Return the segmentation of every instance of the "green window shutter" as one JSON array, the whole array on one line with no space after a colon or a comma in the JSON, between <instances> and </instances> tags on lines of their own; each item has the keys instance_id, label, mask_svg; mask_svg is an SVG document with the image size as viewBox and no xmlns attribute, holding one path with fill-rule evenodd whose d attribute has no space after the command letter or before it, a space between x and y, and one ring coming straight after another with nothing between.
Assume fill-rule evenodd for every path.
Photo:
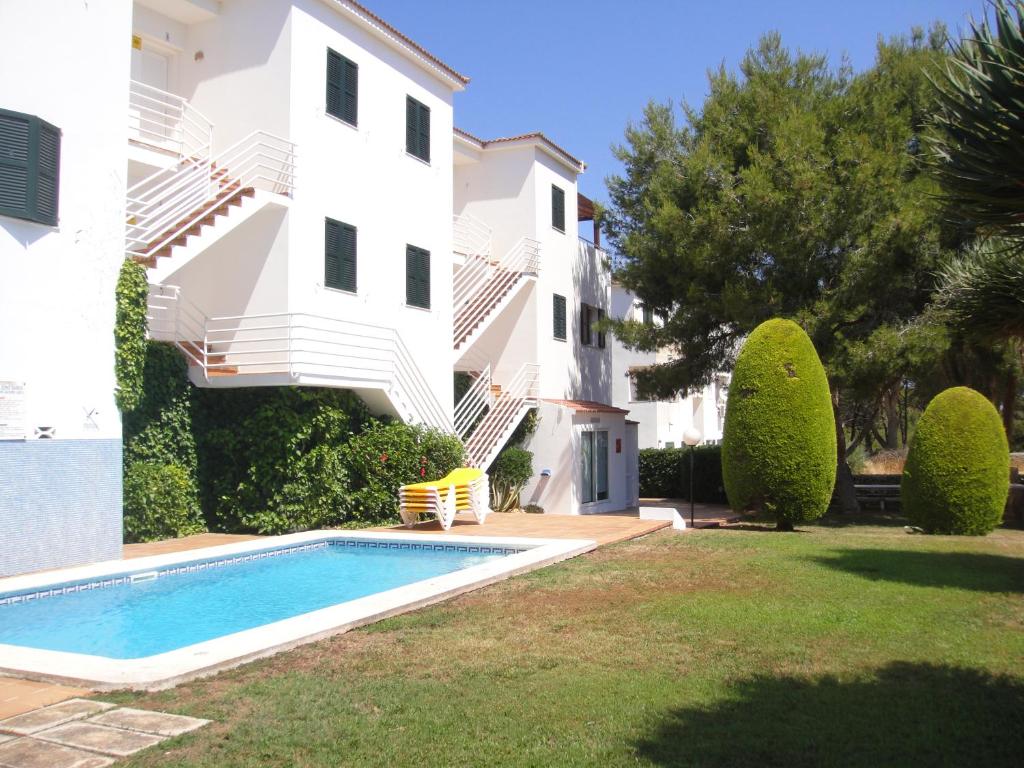
<instances>
[{"instance_id":1,"label":"green window shutter","mask_svg":"<svg viewBox=\"0 0 1024 768\"><path fill-rule=\"evenodd\" d=\"M357 125L358 109L358 66L354 63L332 50L328 49L327 56L326 97L326 112L353 125Z\"/></svg>"},{"instance_id":2,"label":"green window shutter","mask_svg":"<svg viewBox=\"0 0 1024 768\"><path fill-rule=\"evenodd\" d=\"M59 176L61 131L35 116L0 109L0 214L50 225L56 225L58 217Z\"/></svg>"},{"instance_id":3,"label":"green window shutter","mask_svg":"<svg viewBox=\"0 0 1024 768\"><path fill-rule=\"evenodd\" d=\"M325 219L325 274L324 283L326 287L352 292L357 290L357 270L356 227L330 219Z\"/></svg>"},{"instance_id":4,"label":"green window shutter","mask_svg":"<svg viewBox=\"0 0 1024 768\"><path fill-rule=\"evenodd\" d=\"M600 328L597 333L597 346L603 350L606 346L606 332ZM597 311L597 320L599 324L605 317L605 311L599 308Z\"/></svg>"},{"instance_id":5,"label":"green window shutter","mask_svg":"<svg viewBox=\"0 0 1024 768\"><path fill-rule=\"evenodd\" d=\"M581 302L580 309L580 341L581 345L592 345L592 340L591 315L589 305Z\"/></svg>"},{"instance_id":6,"label":"green window shutter","mask_svg":"<svg viewBox=\"0 0 1024 768\"><path fill-rule=\"evenodd\" d=\"M561 232L565 232L565 194L564 190L552 184L552 227Z\"/></svg>"},{"instance_id":7,"label":"green window shutter","mask_svg":"<svg viewBox=\"0 0 1024 768\"><path fill-rule=\"evenodd\" d=\"M29 139L31 123L31 116L2 112L0 116L0 213L19 218L29 218Z\"/></svg>"},{"instance_id":8,"label":"green window shutter","mask_svg":"<svg viewBox=\"0 0 1024 768\"><path fill-rule=\"evenodd\" d=\"M406 305L430 309L430 252L411 245L407 245L406 260Z\"/></svg>"},{"instance_id":9,"label":"green window shutter","mask_svg":"<svg viewBox=\"0 0 1024 768\"><path fill-rule=\"evenodd\" d=\"M406 129L406 152L427 162L430 162L430 109L411 97L407 96L406 113L407 122Z\"/></svg>"},{"instance_id":10,"label":"green window shutter","mask_svg":"<svg viewBox=\"0 0 1024 768\"><path fill-rule=\"evenodd\" d=\"M642 313L643 319L643 323L647 325L653 325L653 310L643 306Z\"/></svg>"},{"instance_id":11,"label":"green window shutter","mask_svg":"<svg viewBox=\"0 0 1024 768\"><path fill-rule=\"evenodd\" d=\"M554 293L553 298L553 334L555 339L565 340L567 336L566 325L567 327L566 304L566 297Z\"/></svg>"}]
</instances>

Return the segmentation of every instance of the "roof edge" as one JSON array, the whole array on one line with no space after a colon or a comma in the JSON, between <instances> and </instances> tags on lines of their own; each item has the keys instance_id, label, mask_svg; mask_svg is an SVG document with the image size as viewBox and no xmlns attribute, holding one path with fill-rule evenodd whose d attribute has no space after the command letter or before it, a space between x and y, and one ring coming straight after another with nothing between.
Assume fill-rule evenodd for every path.
<instances>
[{"instance_id":1,"label":"roof edge","mask_svg":"<svg viewBox=\"0 0 1024 768\"><path fill-rule=\"evenodd\" d=\"M493 148L498 149L505 147L511 148L516 146L533 145L541 149L565 165L578 174L585 172L586 164L547 137L544 133L539 131L508 137L500 137L486 140L478 137L462 129L455 127L454 132L457 137L461 138L481 150Z\"/></svg>"},{"instance_id":2,"label":"roof edge","mask_svg":"<svg viewBox=\"0 0 1024 768\"><path fill-rule=\"evenodd\" d=\"M456 90L462 90L470 83L470 78L459 72L364 6L354 0L320 0L325 4L340 12L348 12L360 24L381 37L393 47L405 53L426 69Z\"/></svg>"}]
</instances>

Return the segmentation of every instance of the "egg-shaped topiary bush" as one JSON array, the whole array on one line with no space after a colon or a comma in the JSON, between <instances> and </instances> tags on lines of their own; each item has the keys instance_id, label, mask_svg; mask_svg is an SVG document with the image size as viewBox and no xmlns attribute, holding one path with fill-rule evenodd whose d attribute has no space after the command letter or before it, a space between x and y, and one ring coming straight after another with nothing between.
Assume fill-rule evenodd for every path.
<instances>
[{"instance_id":1,"label":"egg-shaped topiary bush","mask_svg":"<svg viewBox=\"0 0 1024 768\"><path fill-rule=\"evenodd\" d=\"M967 387L955 387L942 392L932 400L919 420L909 448L901 483L901 502L905 513L912 523L930 533L985 535L1000 524L1009 491L1009 446L1000 416L994 407L984 396Z\"/></svg>"},{"instance_id":2,"label":"egg-shaped topiary bush","mask_svg":"<svg viewBox=\"0 0 1024 768\"><path fill-rule=\"evenodd\" d=\"M828 507L836 477L837 454L835 425L827 377L810 339L795 322L775 318L760 325L749 335L737 359L729 389L723 439L722 464L724 485L731 508L738 511L766 512L775 516L779 530L791 530L794 524L819 518Z\"/></svg>"}]
</instances>

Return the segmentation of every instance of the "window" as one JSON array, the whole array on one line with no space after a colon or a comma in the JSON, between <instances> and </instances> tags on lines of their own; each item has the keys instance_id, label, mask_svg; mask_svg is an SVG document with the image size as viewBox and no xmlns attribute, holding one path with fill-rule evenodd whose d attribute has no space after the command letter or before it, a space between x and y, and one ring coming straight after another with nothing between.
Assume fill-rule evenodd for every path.
<instances>
[{"instance_id":1,"label":"window","mask_svg":"<svg viewBox=\"0 0 1024 768\"><path fill-rule=\"evenodd\" d=\"M357 232L356 227L327 218L325 222L325 272L324 283L326 287L352 292L356 292L357 260Z\"/></svg>"},{"instance_id":2,"label":"window","mask_svg":"<svg viewBox=\"0 0 1024 768\"><path fill-rule=\"evenodd\" d=\"M595 331L593 326L601 321L605 318L605 314L604 310L589 305L585 303L581 303L580 318L580 325L581 345L588 346L596 344L598 348L605 348L606 344L606 333L602 330Z\"/></svg>"},{"instance_id":3,"label":"window","mask_svg":"<svg viewBox=\"0 0 1024 768\"><path fill-rule=\"evenodd\" d=\"M555 339L566 341L567 333L566 297L554 293L553 298L553 335Z\"/></svg>"},{"instance_id":4,"label":"window","mask_svg":"<svg viewBox=\"0 0 1024 768\"><path fill-rule=\"evenodd\" d=\"M581 434L581 461L582 481L581 498L583 503L608 500L608 431L586 431Z\"/></svg>"},{"instance_id":5,"label":"window","mask_svg":"<svg viewBox=\"0 0 1024 768\"><path fill-rule=\"evenodd\" d=\"M642 314L642 322L647 325L653 325L653 310L648 308L645 306L641 308Z\"/></svg>"},{"instance_id":6,"label":"window","mask_svg":"<svg viewBox=\"0 0 1024 768\"><path fill-rule=\"evenodd\" d=\"M58 219L59 174L61 133L59 129L35 116L6 110L0 109L0 214L56 227Z\"/></svg>"},{"instance_id":7,"label":"window","mask_svg":"<svg viewBox=\"0 0 1024 768\"><path fill-rule=\"evenodd\" d=\"M430 162L430 109L426 106L411 97L407 97L406 152L428 163Z\"/></svg>"},{"instance_id":8,"label":"window","mask_svg":"<svg viewBox=\"0 0 1024 768\"><path fill-rule=\"evenodd\" d=\"M358 110L358 65L332 50L328 49L327 54L326 98L326 112L354 126L357 126Z\"/></svg>"},{"instance_id":9,"label":"window","mask_svg":"<svg viewBox=\"0 0 1024 768\"><path fill-rule=\"evenodd\" d=\"M552 227L560 232L565 232L565 194L564 190L555 185L552 185Z\"/></svg>"},{"instance_id":10,"label":"window","mask_svg":"<svg viewBox=\"0 0 1024 768\"><path fill-rule=\"evenodd\" d=\"M665 449L671 449L675 448L675 442L673 441L666 441L664 445Z\"/></svg>"},{"instance_id":11,"label":"window","mask_svg":"<svg viewBox=\"0 0 1024 768\"><path fill-rule=\"evenodd\" d=\"M430 309L430 252L411 245L407 245L406 258L406 305L427 309Z\"/></svg>"}]
</instances>

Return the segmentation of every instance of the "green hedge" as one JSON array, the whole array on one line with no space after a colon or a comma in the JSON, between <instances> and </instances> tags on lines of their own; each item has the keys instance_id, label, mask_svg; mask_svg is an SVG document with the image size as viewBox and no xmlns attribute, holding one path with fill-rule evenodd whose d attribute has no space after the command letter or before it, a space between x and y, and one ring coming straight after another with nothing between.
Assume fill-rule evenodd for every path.
<instances>
[{"instance_id":1,"label":"green hedge","mask_svg":"<svg viewBox=\"0 0 1024 768\"><path fill-rule=\"evenodd\" d=\"M645 449L639 451L640 497L671 498L689 498L689 474L690 470L689 449L679 448ZM721 446L699 446L694 449L694 501L719 504L726 502L722 475Z\"/></svg>"},{"instance_id":2,"label":"green hedge","mask_svg":"<svg viewBox=\"0 0 1024 768\"><path fill-rule=\"evenodd\" d=\"M1002 520L1009 490L1009 446L1000 416L992 404L979 393L966 387L957 387L943 391L931 401L918 422L909 450L901 483L901 501L903 509L910 521L930 533L981 535L991 532Z\"/></svg>"},{"instance_id":3,"label":"green hedge","mask_svg":"<svg viewBox=\"0 0 1024 768\"><path fill-rule=\"evenodd\" d=\"M826 512L832 493L837 469L836 429L827 378L815 349L805 332L793 321L774 319L761 324L750 334L739 353L730 385L723 439L723 479L730 505L736 511L763 511L775 517L781 530L791 529L793 524L816 519Z\"/></svg>"},{"instance_id":4,"label":"green hedge","mask_svg":"<svg viewBox=\"0 0 1024 768\"><path fill-rule=\"evenodd\" d=\"M163 464L138 461L126 468L124 478L124 525L125 541L129 543L150 541L196 534L206 531L199 506L193 479L187 470L176 464Z\"/></svg>"},{"instance_id":5,"label":"green hedge","mask_svg":"<svg viewBox=\"0 0 1024 768\"><path fill-rule=\"evenodd\" d=\"M200 519L210 530L274 534L312 528L398 521L397 488L402 484L444 475L463 462L463 446L457 438L424 428L373 419L365 404L350 391L330 388L276 387L202 390L189 384L184 357L169 344L149 342L146 347L142 392L136 408L123 414L126 535L133 540L139 536L180 535L197 532L191 522L183 526L174 521ZM154 498L145 488L162 487L160 505L138 500ZM202 518L193 518L189 510L202 509Z\"/></svg>"}]
</instances>

